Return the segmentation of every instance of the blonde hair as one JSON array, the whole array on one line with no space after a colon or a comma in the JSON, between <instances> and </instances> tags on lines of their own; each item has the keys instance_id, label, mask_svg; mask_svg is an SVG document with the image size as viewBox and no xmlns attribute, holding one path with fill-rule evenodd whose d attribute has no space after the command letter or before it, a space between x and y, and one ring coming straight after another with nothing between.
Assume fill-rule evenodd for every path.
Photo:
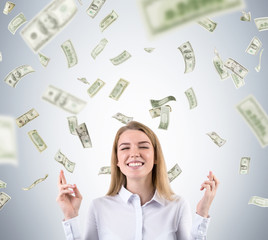
<instances>
[{"instance_id":1,"label":"blonde hair","mask_svg":"<svg viewBox=\"0 0 268 240\"><path fill-rule=\"evenodd\" d=\"M152 170L152 182L154 187L157 191L160 196L168 200L174 200L173 196L174 194L170 186L168 178L166 166L160 143L155 133L148 127L143 124L136 121L131 121L126 125L122 127L118 130L114 140L113 145L111 159L111 180L109 189L106 195L111 196L115 196L119 192L121 188L126 182L126 176L122 173L120 169L117 165L118 160L117 156L117 152L118 142L121 134L127 130L138 130L143 132L147 135L151 142L153 146L154 152L154 157L156 162Z\"/></svg>"}]
</instances>

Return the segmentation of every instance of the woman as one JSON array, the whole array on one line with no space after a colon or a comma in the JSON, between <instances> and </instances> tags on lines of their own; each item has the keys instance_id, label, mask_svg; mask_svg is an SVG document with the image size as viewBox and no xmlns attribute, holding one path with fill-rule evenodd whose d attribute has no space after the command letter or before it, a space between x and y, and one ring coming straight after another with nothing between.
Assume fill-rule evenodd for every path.
<instances>
[{"instance_id":1,"label":"woman","mask_svg":"<svg viewBox=\"0 0 268 240\"><path fill-rule=\"evenodd\" d=\"M67 184L62 170L58 182L59 194L56 200L62 209L65 218L63 223L66 239L107 240L153 240L157 239L162 240L171 240L175 239L182 240L206 239L206 234L209 222L209 209L214 198L220 181L209 171L208 180L201 185L200 190L206 189L203 197L198 203L194 220L192 225L192 216L189 204L184 198L174 194L170 187L165 163L159 140L153 131L146 126L136 121L132 121L118 130L114 140L111 161L111 181L109 190L106 196L95 199L91 202L86 219L86 230L82 239L79 230L78 213L82 197L76 185Z\"/></svg>"}]
</instances>

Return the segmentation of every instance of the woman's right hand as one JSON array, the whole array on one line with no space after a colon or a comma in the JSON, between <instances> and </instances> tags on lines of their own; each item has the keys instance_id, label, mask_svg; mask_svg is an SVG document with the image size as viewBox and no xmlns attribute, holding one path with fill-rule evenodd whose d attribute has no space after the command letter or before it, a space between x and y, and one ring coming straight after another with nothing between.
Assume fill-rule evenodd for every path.
<instances>
[{"instance_id":1,"label":"woman's right hand","mask_svg":"<svg viewBox=\"0 0 268 240\"><path fill-rule=\"evenodd\" d=\"M58 183L59 193L56 199L59 205L63 212L65 219L66 220L78 216L78 212L81 204L82 198L82 196L79 191L76 185L66 184L66 180L62 169L59 176ZM70 190L69 188L73 189L74 190ZM72 193L73 194L75 195L73 197Z\"/></svg>"}]
</instances>

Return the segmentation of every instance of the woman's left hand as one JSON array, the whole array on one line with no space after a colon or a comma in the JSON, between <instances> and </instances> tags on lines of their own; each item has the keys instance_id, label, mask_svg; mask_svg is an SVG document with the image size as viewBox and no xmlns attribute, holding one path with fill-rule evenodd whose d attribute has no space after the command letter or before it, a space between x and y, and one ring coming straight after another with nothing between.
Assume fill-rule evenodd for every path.
<instances>
[{"instance_id":1,"label":"woman's left hand","mask_svg":"<svg viewBox=\"0 0 268 240\"><path fill-rule=\"evenodd\" d=\"M203 217L206 217L207 219L208 215L209 209L214 198L216 194L216 193L219 183L218 179L215 176L212 172L213 171L210 171L208 176L208 180L204 182L201 186L200 190L206 189L206 190L203 197L199 202L197 205L196 213Z\"/></svg>"}]
</instances>

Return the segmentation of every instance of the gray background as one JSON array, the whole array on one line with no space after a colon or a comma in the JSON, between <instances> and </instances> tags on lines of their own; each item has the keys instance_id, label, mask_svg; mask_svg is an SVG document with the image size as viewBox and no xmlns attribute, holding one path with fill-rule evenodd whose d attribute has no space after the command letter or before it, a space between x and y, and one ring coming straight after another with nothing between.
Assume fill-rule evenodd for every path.
<instances>
[{"instance_id":1,"label":"gray background","mask_svg":"<svg viewBox=\"0 0 268 240\"><path fill-rule=\"evenodd\" d=\"M72 161L77 162L73 175L64 169L68 183L76 183L83 196L83 200L80 211L82 231L84 229L85 215L91 199L105 195L109 186L110 176L98 175L100 167L109 165L113 139L117 129L123 125L111 116L119 112L144 123L154 130L160 139L165 156L168 170L178 163L182 169L182 174L171 184L174 191L188 199L194 214L197 203L203 194L199 189L209 170L213 171L221 183L210 211L211 221L208 233L208 239L227 240L237 240L268 239L268 218L267 209L247 204L251 196L268 197L267 187L268 149L262 147L234 106L250 94L254 95L267 113L268 111L267 91L268 87L267 76L267 49L263 51L261 72L257 73L253 68L259 64L259 57L247 54L245 50L253 37L257 36L266 48L268 38L267 31L259 32L253 22L240 22L241 11L236 11L219 15L211 18L219 24L213 34L194 23L174 30L153 39L149 39L137 1L114 0L106 2L96 17L92 19L85 13L91 1L84 1L81 7L77 1L78 12L70 24L47 45L40 51L51 59L46 69L40 64L38 58L24 42L19 33L23 26L13 36L7 29L8 24L18 13L23 12L29 22L50 0L19 0L10 15L0 14L0 50L4 58L0 65L0 114L16 118L34 107L39 112L40 116L20 129L16 126L18 156L19 166L0 165L0 179L7 183L7 189L0 189L12 197L0 212L0 239L6 240L29 239L65 239L61 223L63 216L55 200L57 196L57 178L62 166L54 160L54 156L59 149ZM43 93L50 83L86 101L88 105L77 115L79 123L86 122L94 148L84 150L79 140L69 133L67 117L72 115L41 99ZM231 78L221 82L212 62L215 46L224 61L230 57L236 60L249 70L243 87L236 89ZM159 118L152 119L148 111L151 107L149 99L161 99L170 95L176 96L177 101L170 102L171 109L170 124L167 131L158 129ZM186 41L191 41L196 57L196 67L192 73L184 74L184 62L178 47ZM26 76L13 88L4 82L5 76L15 68L29 63L36 71ZM79 64L68 70L66 59L60 45L70 38L78 56ZM267 16L267 0L258 1L247 0L244 10L251 12L253 18ZM85 77L92 84L98 77L107 83L94 98L90 98L86 91L88 86L78 81L76 77ZM131 83L117 102L109 98L109 94L120 77L127 80ZM37 130L49 147L40 154L29 138L27 132L33 129ZM99 22L114 9L120 17L111 26L101 33L99 29ZM109 59L117 55L126 49L132 56L128 61L118 66L113 66ZM91 51L104 36L109 41L103 52L94 61L90 55ZM194 89L199 106L191 111L184 91L190 87ZM247 155L251 158L249 175L239 175L240 158ZM220 148L214 144L205 133L215 131L228 142ZM50 174L47 179L29 191L22 191L21 187L26 187L46 174ZM144 46L157 48L150 54L144 51ZM4 9L5 1L0 1L0 9Z\"/></svg>"}]
</instances>

